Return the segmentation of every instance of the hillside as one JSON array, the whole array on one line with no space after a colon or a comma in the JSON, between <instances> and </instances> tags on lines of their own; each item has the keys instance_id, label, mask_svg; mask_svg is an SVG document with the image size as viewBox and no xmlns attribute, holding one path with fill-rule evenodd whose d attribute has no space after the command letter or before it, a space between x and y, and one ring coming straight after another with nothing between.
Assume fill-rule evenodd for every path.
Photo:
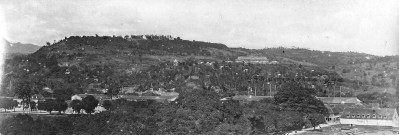
<instances>
[{"instance_id":1,"label":"hillside","mask_svg":"<svg viewBox=\"0 0 399 135\"><path fill-rule=\"evenodd\" d=\"M62 93L100 93L112 89L119 89L123 87L132 87L142 90L165 88L182 88L188 86L202 87L210 84L215 89L230 89L232 93L238 94L246 90L249 84L253 89L272 90L264 86L266 82L276 90L286 81L300 81L310 87L317 90L319 96L352 96L356 94L375 91L384 92L379 90L385 89L394 95L397 84L397 57L380 57L361 53L347 52L326 52L297 48L269 48L261 49L229 48L225 45L216 43L183 40L178 37L150 35L114 36L99 36L76 36L66 37L53 44L48 44L32 54L25 56L16 56L8 60L5 69L7 73L12 73L5 77L3 84L4 94L13 95L17 85L26 81L30 81L35 89L35 93L43 93L43 88L48 87ZM271 61L277 61L281 64L273 65L267 65L235 63L226 62L235 60L239 56L246 56L248 55L266 56ZM199 76L200 80L192 82L187 79L191 76ZM224 80L225 81L209 80L210 76ZM181 64L177 67L172 63L176 59ZM367 77L362 78L357 76L362 76L367 69ZM259 80L254 83L254 78L264 78ZM270 94L262 90L260 94ZM239 82L239 86L232 84ZM14 88L10 88L14 82ZM341 88L341 94L337 91ZM348 70L353 71L348 74ZM233 76L235 72L238 76Z\"/></svg>"}]
</instances>

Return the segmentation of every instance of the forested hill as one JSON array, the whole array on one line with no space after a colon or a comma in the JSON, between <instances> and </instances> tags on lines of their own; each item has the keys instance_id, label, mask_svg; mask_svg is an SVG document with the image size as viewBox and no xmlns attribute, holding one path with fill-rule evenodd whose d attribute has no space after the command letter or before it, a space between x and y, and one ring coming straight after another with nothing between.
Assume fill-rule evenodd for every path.
<instances>
[{"instance_id":1,"label":"forested hill","mask_svg":"<svg viewBox=\"0 0 399 135\"><path fill-rule=\"evenodd\" d=\"M380 57L367 54L350 52L325 52L299 48L271 48L259 49L229 48L225 45L216 43L183 40L178 37L149 35L139 36L135 35L129 36L94 36L70 36L53 43L48 43L33 54L14 57L6 61L5 73L9 73L3 81L3 88L6 95L13 95L14 90L10 90L10 84L22 84L27 80L35 84L37 94L44 87L49 87L73 93L91 92L87 89L108 88L110 78L145 78L137 81L146 89L155 85L144 81L147 80L156 80L151 75L142 75L141 72L157 72L157 74L167 74L165 70L174 70L172 75L164 76L168 81L163 80L166 85L179 76L201 75L208 76L226 74L222 72L218 74L202 70L207 69L195 64L190 66L184 65L180 69L169 64L176 59L180 62L195 61L199 63L215 62L224 63L218 66L226 66L225 61L234 61L237 57L253 55L258 56L265 56L271 61L277 60L280 65L255 65L254 74L247 75L268 77L273 76L281 77L286 79L299 77L332 80L343 78L346 82L342 84L350 93L357 93L366 89L373 89L377 91L381 89L391 89L398 85L397 63L397 57ZM238 73L251 69L239 63L228 66L237 68L234 72ZM119 87L132 86L131 82L121 82ZM213 66L212 71L222 67ZM372 84L373 78L379 82ZM324 89L320 89L321 92L329 92ZM233 72L230 68L228 73ZM98 84L102 86L93 86ZM348 71L353 68L352 72Z\"/></svg>"},{"instance_id":2,"label":"forested hill","mask_svg":"<svg viewBox=\"0 0 399 135\"><path fill-rule=\"evenodd\" d=\"M352 64L386 62L397 60L399 58L390 56L382 57L363 53L351 52L336 52L312 50L294 47L290 48L282 47L259 49L230 48L223 44L198 41L183 40L178 37L174 38L170 36L149 35L113 36L99 36L75 36L67 37L54 43L49 43L31 56L42 59L53 56L62 61L72 61L77 58L85 58L84 62L92 65L100 64L99 61L102 61L101 65L108 64L117 64L122 65L128 63L152 64L159 61L168 61L176 59L181 60L190 57L195 57L198 59L217 61L222 61L233 60L240 56L252 55L265 56L270 60L275 60L281 63L292 64L300 64L317 65L327 67Z\"/></svg>"},{"instance_id":3,"label":"forested hill","mask_svg":"<svg viewBox=\"0 0 399 135\"><path fill-rule=\"evenodd\" d=\"M212 43L207 42L183 40L179 38L173 38L170 36L160 36L146 35L144 36L112 36L114 37L106 36L73 36L61 40L53 44L47 43L47 45L32 55L34 57L42 58L54 55L59 59L65 59L63 58L73 59L77 57L89 57L95 55L98 57L93 59L99 59L98 56L102 56L126 61L125 57L155 58L145 56L173 56L177 57L198 56L213 58L225 59L232 54L227 46L222 44Z\"/></svg>"},{"instance_id":4,"label":"forested hill","mask_svg":"<svg viewBox=\"0 0 399 135\"><path fill-rule=\"evenodd\" d=\"M322 66L328 66L343 65L352 64L365 63L388 62L399 58L391 56L382 57L364 53L352 52L338 52L324 51L312 50L303 48L291 47L293 48L277 47L273 48L268 48L257 50L264 55L268 56L277 60L280 61L287 58L292 59L298 61L306 62L316 64Z\"/></svg>"}]
</instances>

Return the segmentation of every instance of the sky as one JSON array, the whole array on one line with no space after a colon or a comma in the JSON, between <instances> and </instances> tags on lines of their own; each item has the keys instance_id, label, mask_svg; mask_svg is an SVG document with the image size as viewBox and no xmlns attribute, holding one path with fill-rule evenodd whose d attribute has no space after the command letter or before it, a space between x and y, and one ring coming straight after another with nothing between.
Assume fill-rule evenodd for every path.
<instances>
[{"instance_id":1,"label":"sky","mask_svg":"<svg viewBox=\"0 0 399 135\"><path fill-rule=\"evenodd\" d=\"M380 56L391 55L399 55L399 0L386 0L382 1L374 0L154 0L150 1L138 0L69 0L65 1L57 0L5 0L0 2L0 11L5 20L3 34L4 38L12 42L32 43L40 45L74 35L119 35L146 34L169 35L183 39L222 43L230 47L241 47L255 49L280 46L308 48L314 50L347 52L345 51L362 52Z\"/></svg>"}]
</instances>

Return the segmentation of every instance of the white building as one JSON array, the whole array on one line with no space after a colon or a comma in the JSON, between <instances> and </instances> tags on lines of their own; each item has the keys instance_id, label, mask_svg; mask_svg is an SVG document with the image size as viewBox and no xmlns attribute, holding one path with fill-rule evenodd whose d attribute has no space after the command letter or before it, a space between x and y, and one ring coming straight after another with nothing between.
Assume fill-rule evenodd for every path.
<instances>
[{"instance_id":1,"label":"white building","mask_svg":"<svg viewBox=\"0 0 399 135\"><path fill-rule=\"evenodd\" d=\"M395 108L345 108L343 113L341 116L340 123L343 124L364 125L382 126L386 126L399 127L399 117Z\"/></svg>"},{"instance_id":2,"label":"white building","mask_svg":"<svg viewBox=\"0 0 399 135\"><path fill-rule=\"evenodd\" d=\"M251 63L254 64L268 64L269 62L268 58L267 57L259 56L241 56L237 58L236 61L237 62Z\"/></svg>"}]
</instances>

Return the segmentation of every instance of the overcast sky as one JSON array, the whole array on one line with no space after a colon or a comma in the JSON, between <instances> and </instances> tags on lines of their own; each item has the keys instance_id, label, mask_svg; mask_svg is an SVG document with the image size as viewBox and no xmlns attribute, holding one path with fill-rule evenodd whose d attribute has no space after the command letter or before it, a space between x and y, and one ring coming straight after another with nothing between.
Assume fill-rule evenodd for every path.
<instances>
[{"instance_id":1,"label":"overcast sky","mask_svg":"<svg viewBox=\"0 0 399 135\"><path fill-rule=\"evenodd\" d=\"M6 0L0 2L1 10L4 14L6 30L6 39L15 42L32 43L43 46L47 41L59 40L66 36L79 35L95 35L158 34L178 36L184 39L223 43L230 47L260 48L282 46L290 47L295 46L317 50L340 51L350 51L363 52L378 55L399 55L399 1L395 0L374 1L370 0L236 0L153 0L149 2L142 0L117 1L103 0L67 0L63 1L49 0Z\"/></svg>"}]
</instances>

